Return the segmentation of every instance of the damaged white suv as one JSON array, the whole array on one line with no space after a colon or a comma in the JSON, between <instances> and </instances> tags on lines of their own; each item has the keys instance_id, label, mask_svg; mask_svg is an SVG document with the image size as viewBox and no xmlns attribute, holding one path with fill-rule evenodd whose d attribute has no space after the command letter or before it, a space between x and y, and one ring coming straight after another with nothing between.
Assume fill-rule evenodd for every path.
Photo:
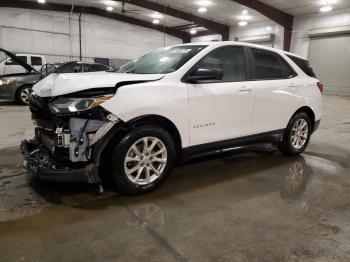
<instances>
[{"instance_id":1,"label":"damaged white suv","mask_svg":"<svg viewBox=\"0 0 350 262\"><path fill-rule=\"evenodd\" d=\"M43 179L54 181L84 181L90 183L99 183L104 178L111 179L119 191L126 194L137 194L147 192L159 186L176 166L191 158L225 149L260 143L273 143L286 155L298 154L304 151L314 130L318 127L321 117L322 85L316 78L307 60L290 53L260 46L236 42L213 42L172 46L156 50L124 66L116 72L52 74L34 86L30 102L32 116L37 126L34 140L21 142L26 168Z\"/></svg>"}]
</instances>

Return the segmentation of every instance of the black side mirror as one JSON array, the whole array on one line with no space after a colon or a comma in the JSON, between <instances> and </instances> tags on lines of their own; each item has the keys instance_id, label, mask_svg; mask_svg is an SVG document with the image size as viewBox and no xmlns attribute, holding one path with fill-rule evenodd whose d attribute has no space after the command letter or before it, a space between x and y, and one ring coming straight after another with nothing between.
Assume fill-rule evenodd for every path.
<instances>
[{"instance_id":1,"label":"black side mirror","mask_svg":"<svg viewBox=\"0 0 350 262\"><path fill-rule=\"evenodd\" d=\"M207 69L203 68L199 68L191 73L187 78L187 81L191 83L197 83L203 81L209 81L222 80L223 76L223 70L221 69L215 68Z\"/></svg>"},{"instance_id":2,"label":"black side mirror","mask_svg":"<svg viewBox=\"0 0 350 262\"><path fill-rule=\"evenodd\" d=\"M51 64L45 64L41 67L40 72L41 78L45 78L47 76L52 73L56 73L57 71L57 69L55 65Z\"/></svg>"}]
</instances>

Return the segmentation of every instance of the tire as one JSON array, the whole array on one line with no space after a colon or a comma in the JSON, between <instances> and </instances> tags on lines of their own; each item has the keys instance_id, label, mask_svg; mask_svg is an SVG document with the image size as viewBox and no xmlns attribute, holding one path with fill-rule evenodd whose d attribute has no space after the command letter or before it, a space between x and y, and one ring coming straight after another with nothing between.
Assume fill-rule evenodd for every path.
<instances>
[{"instance_id":1,"label":"tire","mask_svg":"<svg viewBox=\"0 0 350 262\"><path fill-rule=\"evenodd\" d=\"M304 151L308 144L311 136L312 130L311 120L308 115L304 112L300 112L295 114L289 122L287 127L284 133L283 140L279 145L279 149L282 154L291 156L300 154ZM299 138L301 140L298 140L298 136Z\"/></svg>"},{"instance_id":2,"label":"tire","mask_svg":"<svg viewBox=\"0 0 350 262\"><path fill-rule=\"evenodd\" d=\"M122 193L128 195L136 195L149 192L157 188L163 183L174 167L176 153L174 143L170 135L163 129L159 127L150 125L143 125L135 128L122 138L116 145L113 153L111 166L112 170L111 174L113 182L117 190ZM146 143L148 151L143 150Z\"/></svg>"},{"instance_id":3,"label":"tire","mask_svg":"<svg viewBox=\"0 0 350 262\"><path fill-rule=\"evenodd\" d=\"M19 88L16 93L16 102L23 105L28 105L29 103L29 96L31 92L32 87L30 86L23 86Z\"/></svg>"}]
</instances>

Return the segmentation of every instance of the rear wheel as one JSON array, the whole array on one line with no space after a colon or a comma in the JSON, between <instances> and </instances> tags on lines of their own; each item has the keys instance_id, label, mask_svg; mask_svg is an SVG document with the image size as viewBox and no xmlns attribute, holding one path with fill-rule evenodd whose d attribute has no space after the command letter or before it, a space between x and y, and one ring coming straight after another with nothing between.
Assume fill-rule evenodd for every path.
<instances>
[{"instance_id":1,"label":"rear wheel","mask_svg":"<svg viewBox=\"0 0 350 262\"><path fill-rule=\"evenodd\" d=\"M29 104L29 98L31 91L32 87L30 86L21 86L17 91L16 97L16 101L20 104L27 105Z\"/></svg>"},{"instance_id":2,"label":"rear wheel","mask_svg":"<svg viewBox=\"0 0 350 262\"><path fill-rule=\"evenodd\" d=\"M112 159L112 175L113 181L119 192L130 195L134 195L148 192L157 188L163 183L174 167L175 151L174 143L171 137L164 129L154 126L141 126L136 128L129 133L119 142L115 148Z\"/></svg>"},{"instance_id":3,"label":"rear wheel","mask_svg":"<svg viewBox=\"0 0 350 262\"><path fill-rule=\"evenodd\" d=\"M296 155L302 153L308 145L310 139L312 128L311 121L308 115L304 112L300 112L293 116L288 125L285 131L282 143L278 146L281 152L286 155Z\"/></svg>"}]
</instances>

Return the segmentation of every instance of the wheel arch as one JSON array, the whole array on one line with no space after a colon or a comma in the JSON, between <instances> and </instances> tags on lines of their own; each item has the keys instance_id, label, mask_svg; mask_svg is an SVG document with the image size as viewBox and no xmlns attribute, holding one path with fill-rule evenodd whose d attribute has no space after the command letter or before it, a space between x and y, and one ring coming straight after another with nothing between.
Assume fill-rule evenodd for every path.
<instances>
[{"instance_id":1,"label":"wheel arch","mask_svg":"<svg viewBox=\"0 0 350 262\"><path fill-rule=\"evenodd\" d=\"M304 106L300 108L293 114L292 119L297 113L304 112L309 116L309 117L311 121L312 126L312 130L315 126L315 114L313 110L308 106Z\"/></svg>"},{"instance_id":2,"label":"wheel arch","mask_svg":"<svg viewBox=\"0 0 350 262\"><path fill-rule=\"evenodd\" d=\"M146 115L137 117L126 122L120 122L114 126L106 136L106 137L101 139L101 141L96 144L93 155L93 163L99 167L100 176L104 181L109 179L100 174L108 174L109 172L108 168L111 157L110 151L113 149L113 145L121 140L129 131L138 126L145 125L155 125L160 127L166 130L172 138L175 144L175 151L176 155L175 164L180 164L182 159L182 142L180 133L178 129L172 121L165 117L158 115Z\"/></svg>"},{"instance_id":3,"label":"wheel arch","mask_svg":"<svg viewBox=\"0 0 350 262\"><path fill-rule=\"evenodd\" d=\"M32 88L34 86L31 84L25 84L27 83L17 86L16 91L14 93L14 99L17 100L19 95L19 90L20 92L21 88L26 87Z\"/></svg>"},{"instance_id":4,"label":"wheel arch","mask_svg":"<svg viewBox=\"0 0 350 262\"><path fill-rule=\"evenodd\" d=\"M172 138L175 144L176 154L176 162L180 161L181 157L182 147L182 141L180 133L178 129L174 123L172 121L165 117L160 115L150 114L151 115L146 115L138 117L135 118L127 122L125 124L131 128L146 124L150 124L155 125L161 127L167 131Z\"/></svg>"}]
</instances>

